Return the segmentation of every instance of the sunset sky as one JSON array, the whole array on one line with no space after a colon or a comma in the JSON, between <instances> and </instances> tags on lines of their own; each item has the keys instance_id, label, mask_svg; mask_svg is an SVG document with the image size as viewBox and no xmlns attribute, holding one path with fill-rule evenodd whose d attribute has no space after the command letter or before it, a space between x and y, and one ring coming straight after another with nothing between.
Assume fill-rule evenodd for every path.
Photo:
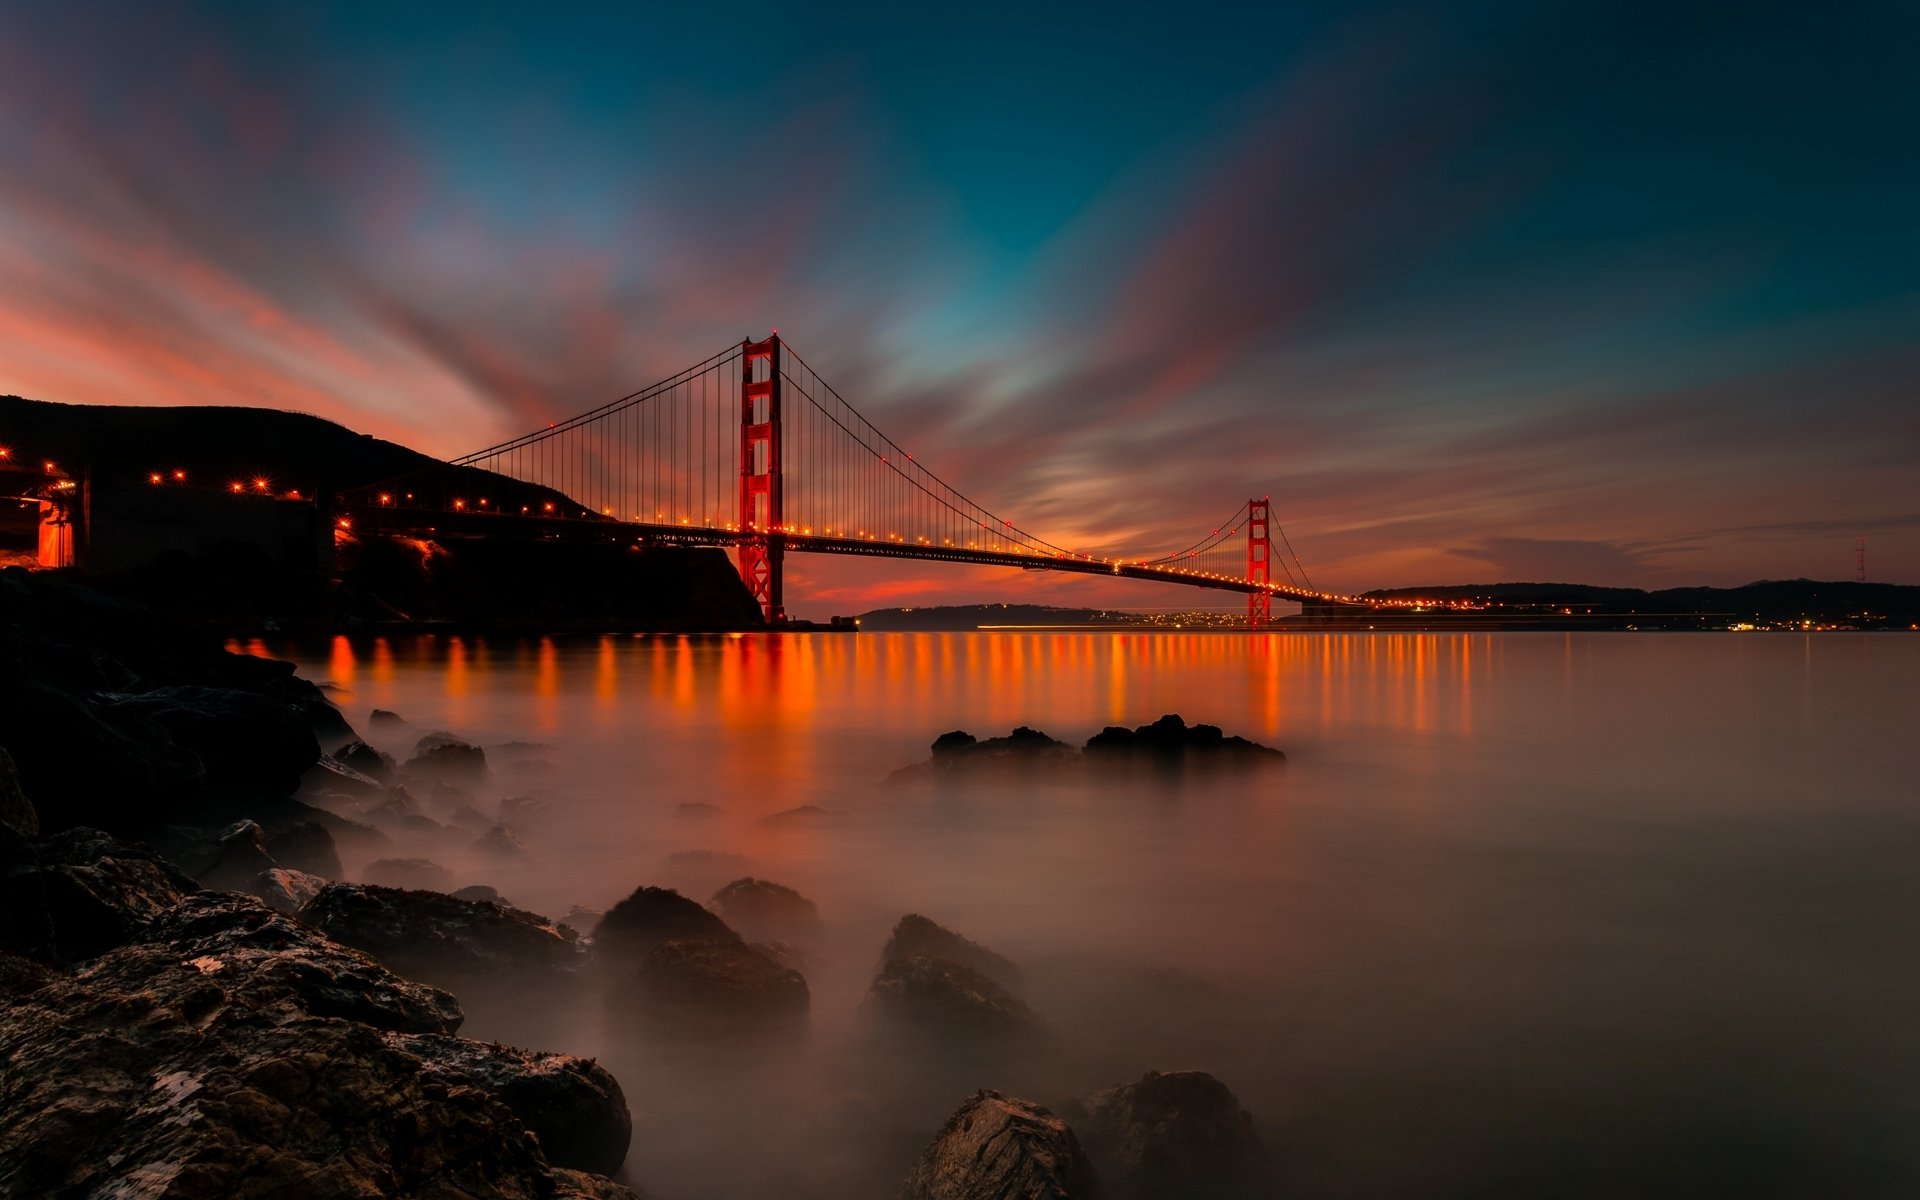
<instances>
[{"instance_id":1,"label":"sunset sky","mask_svg":"<svg viewBox=\"0 0 1920 1200\"><path fill-rule=\"evenodd\" d=\"M819 12L809 5L35 4L0 1L0 392L71 402L264 405L309 411L439 454L455 454L604 402L773 325L870 418L962 490L1063 543L1131 552L1180 547L1249 495L1266 494L1317 582L1339 588L1522 579L1654 586L1854 575L1855 537L1868 537L1870 578L1920 584L1920 5L1574 4L1202 6L884 5ZM1168 607L1205 595L987 569L799 558L788 580L802 616L881 603L1020 599Z\"/></svg>"}]
</instances>

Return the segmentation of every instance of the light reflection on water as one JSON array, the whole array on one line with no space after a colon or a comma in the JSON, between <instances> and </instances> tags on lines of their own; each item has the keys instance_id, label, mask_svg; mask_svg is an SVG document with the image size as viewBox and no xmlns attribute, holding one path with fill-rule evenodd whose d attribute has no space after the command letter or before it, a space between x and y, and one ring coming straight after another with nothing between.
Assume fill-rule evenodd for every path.
<instances>
[{"instance_id":1,"label":"light reflection on water","mask_svg":"<svg viewBox=\"0 0 1920 1200\"><path fill-rule=\"evenodd\" d=\"M1080 632L548 639L404 638L244 648L298 658L308 677L333 681L355 726L403 759L420 733L445 728L486 744L542 742L518 768L503 751L478 807L521 793L550 799L524 865L474 861L456 839L410 847L547 914L607 906L643 882L675 885L699 898L748 869L815 897L834 935L809 964L814 1035L805 1048L746 1072L649 1051L594 1014L529 1015L469 998L471 1033L604 1057L622 1077L641 1122L630 1167L637 1181L673 1196L885 1194L899 1155L977 1085L1024 1092L1045 1103L1157 1069L1211 1069L1234 1088L1278 1148L1290 1196L1920 1194L1920 1040L1914 1033L1920 900L1911 746L1920 639L1845 635L1225 635ZM1028 966L1028 997L1060 1033L1057 1055L925 1077L865 1049L857 1006L889 924L914 909L1006 951ZM1027 723L1076 744L1107 723L1142 724L1168 711L1284 748L1293 761L1278 777L908 791L882 784L948 728L988 735ZM391 735L365 721L374 706L401 712L411 727ZM743 863L668 863L687 849L739 855ZM808 803L828 811L813 821L764 819Z\"/></svg>"}]
</instances>

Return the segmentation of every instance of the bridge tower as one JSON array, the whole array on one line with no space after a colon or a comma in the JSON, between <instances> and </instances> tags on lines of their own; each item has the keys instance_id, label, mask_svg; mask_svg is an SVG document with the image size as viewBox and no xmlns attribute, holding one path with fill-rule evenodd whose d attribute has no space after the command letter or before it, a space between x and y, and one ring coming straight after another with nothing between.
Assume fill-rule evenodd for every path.
<instances>
[{"instance_id":1,"label":"bridge tower","mask_svg":"<svg viewBox=\"0 0 1920 1200\"><path fill-rule=\"evenodd\" d=\"M1269 537L1270 496L1248 500L1247 578L1249 582L1258 585L1265 585L1271 582L1271 557ZM1250 628L1265 628L1270 622L1271 593L1263 588L1248 593L1248 624Z\"/></svg>"},{"instance_id":2,"label":"bridge tower","mask_svg":"<svg viewBox=\"0 0 1920 1200\"><path fill-rule=\"evenodd\" d=\"M743 536L737 548L740 575L771 626L784 623L783 587L784 531L781 451L782 348L777 333L760 342L742 342L740 476L737 514ZM768 363L765 378L757 379L757 363Z\"/></svg>"}]
</instances>

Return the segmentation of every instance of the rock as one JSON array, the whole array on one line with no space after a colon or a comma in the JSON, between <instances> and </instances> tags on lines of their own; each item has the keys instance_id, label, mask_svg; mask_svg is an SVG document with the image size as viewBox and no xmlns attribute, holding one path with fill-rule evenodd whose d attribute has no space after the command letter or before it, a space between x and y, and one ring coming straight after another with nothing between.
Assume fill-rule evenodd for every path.
<instances>
[{"instance_id":1,"label":"rock","mask_svg":"<svg viewBox=\"0 0 1920 1200\"><path fill-rule=\"evenodd\" d=\"M907 1179L900 1193L901 1200L1101 1200L1101 1183L1073 1133L1061 1119L1042 1107L989 1090L975 1094L946 1122Z\"/></svg>"},{"instance_id":2,"label":"rock","mask_svg":"<svg viewBox=\"0 0 1920 1200\"><path fill-rule=\"evenodd\" d=\"M326 826L315 820L297 820L271 826L266 830L264 844L266 852L280 866L331 879L340 878L344 873L334 837Z\"/></svg>"},{"instance_id":3,"label":"rock","mask_svg":"<svg viewBox=\"0 0 1920 1200\"><path fill-rule=\"evenodd\" d=\"M681 1020L692 1019L701 1023L746 1021L751 1023L804 1021L810 1002L805 978L760 949L738 941L670 940L655 945L642 959L637 977L640 998L650 1012Z\"/></svg>"},{"instance_id":4,"label":"rock","mask_svg":"<svg viewBox=\"0 0 1920 1200\"><path fill-rule=\"evenodd\" d=\"M38 814L20 785L14 761L4 747L0 747L0 824L27 838L37 837L40 832Z\"/></svg>"},{"instance_id":5,"label":"rock","mask_svg":"<svg viewBox=\"0 0 1920 1200\"><path fill-rule=\"evenodd\" d=\"M64 973L42 963L0 950L0 1000L9 1001L28 995L64 978Z\"/></svg>"},{"instance_id":6,"label":"rock","mask_svg":"<svg viewBox=\"0 0 1920 1200\"><path fill-rule=\"evenodd\" d=\"M480 977L508 974L523 977L568 971L580 965L583 953L577 932L543 917L491 901L459 899L439 892L335 883L322 890L299 911L300 918L337 941L370 954L391 969L414 978L457 985Z\"/></svg>"},{"instance_id":7,"label":"rock","mask_svg":"<svg viewBox=\"0 0 1920 1200\"><path fill-rule=\"evenodd\" d=\"M716 893L707 906L723 918L728 925L762 940L816 941L823 929L816 904L794 890L776 883L745 877L731 882Z\"/></svg>"},{"instance_id":8,"label":"rock","mask_svg":"<svg viewBox=\"0 0 1920 1200\"><path fill-rule=\"evenodd\" d=\"M602 911L575 905L561 919L561 923L577 930L593 930L604 916Z\"/></svg>"},{"instance_id":9,"label":"rock","mask_svg":"<svg viewBox=\"0 0 1920 1200\"><path fill-rule=\"evenodd\" d=\"M452 782L468 782L482 780L487 772L485 752L476 746L443 731L425 735L417 744L415 756L408 760L402 771L409 777L437 779Z\"/></svg>"},{"instance_id":10,"label":"rock","mask_svg":"<svg viewBox=\"0 0 1920 1200\"><path fill-rule=\"evenodd\" d=\"M507 1086L515 1058L533 1075L548 1069L541 1057L466 1047L441 1035L459 1022L452 998L399 979L376 964L246 897L207 894L188 898L146 928L142 940L114 949L74 976L50 979L0 1010L0 1112L0 1185L9 1194L135 1197L292 1196L486 1196L621 1195L615 1184L555 1172L515 1106L489 1085ZM554 1092L542 1120L601 1083L592 1071L561 1070L574 1077ZM477 1058L509 1063L491 1073L465 1065Z\"/></svg>"},{"instance_id":11,"label":"rock","mask_svg":"<svg viewBox=\"0 0 1920 1200\"><path fill-rule=\"evenodd\" d=\"M1007 736L978 740L963 731L956 731L940 736L933 745L933 763L937 771L1016 765L1024 768L1072 760L1072 747L1028 726L1015 727Z\"/></svg>"},{"instance_id":12,"label":"rock","mask_svg":"<svg viewBox=\"0 0 1920 1200\"><path fill-rule=\"evenodd\" d=\"M648 1200L643 1193L602 1176L556 1167L551 1171L557 1187L552 1200Z\"/></svg>"},{"instance_id":13,"label":"rock","mask_svg":"<svg viewBox=\"0 0 1920 1200\"><path fill-rule=\"evenodd\" d=\"M1073 1114L1089 1155L1099 1165L1116 1200L1172 1200L1193 1195L1246 1200L1273 1194L1263 1159L1263 1149L1251 1117L1221 1081L1204 1072L1147 1073L1137 1082L1097 1091L1078 1102L1085 1115Z\"/></svg>"},{"instance_id":14,"label":"rock","mask_svg":"<svg viewBox=\"0 0 1920 1200\"><path fill-rule=\"evenodd\" d=\"M423 814L406 789L398 787L391 789L387 800L361 814L381 827L417 832L437 832L444 828L440 823Z\"/></svg>"},{"instance_id":15,"label":"rock","mask_svg":"<svg viewBox=\"0 0 1920 1200\"><path fill-rule=\"evenodd\" d=\"M528 820L547 811L549 807L547 802L532 796L524 795L504 798L498 803L498 812L500 820L508 824L519 825L525 824Z\"/></svg>"},{"instance_id":16,"label":"rock","mask_svg":"<svg viewBox=\"0 0 1920 1200\"><path fill-rule=\"evenodd\" d=\"M914 912L905 916L898 922L882 952L882 966L909 955L924 955L953 962L979 973L1010 989L1021 987L1023 979L1019 967L1007 958Z\"/></svg>"},{"instance_id":17,"label":"rock","mask_svg":"<svg viewBox=\"0 0 1920 1200\"><path fill-rule=\"evenodd\" d=\"M511 907L497 890L488 885L470 885L450 893L454 898L467 901L480 902L491 902Z\"/></svg>"},{"instance_id":18,"label":"rock","mask_svg":"<svg viewBox=\"0 0 1920 1200\"><path fill-rule=\"evenodd\" d=\"M392 757L362 741L352 741L336 749L330 757L335 762L380 783L391 783L395 775L396 763ZM376 715L382 710L376 710Z\"/></svg>"},{"instance_id":19,"label":"rock","mask_svg":"<svg viewBox=\"0 0 1920 1200\"><path fill-rule=\"evenodd\" d=\"M404 718L392 711L378 708L373 708L369 715L369 724L375 726L385 725L390 726L405 724Z\"/></svg>"},{"instance_id":20,"label":"rock","mask_svg":"<svg viewBox=\"0 0 1920 1200\"><path fill-rule=\"evenodd\" d=\"M449 811L463 806L472 807L473 795L463 788L443 782L435 781L428 792L428 803L434 808L440 811Z\"/></svg>"},{"instance_id":21,"label":"rock","mask_svg":"<svg viewBox=\"0 0 1920 1200\"><path fill-rule=\"evenodd\" d=\"M887 960L869 988L865 1002L879 1014L918 1029L949 1034L1003 1037L1036 1033L1041 1028L1037 1017L1022 1000L982 973L952 961L921 954L909 954Z\"/></svg>"},{"instance_id":22,"label":"rock","mask_svg":"<svg viewBox=\"0 0 1920 1200\"><path fill-rule=\"evenodd\" d=\"M1239 765L1279 764L1285 761L1284 753L1237 736L1227 738L1219 727L1205 724L1188 726L1180 715L1169 714L1152 723L1131 730L1111 725L1087 741L1084 752L1088 760L1122 765L1145 762L1172 765L1230 764Z\"/></svg>"},{"instance_id":23,"label":"rock","mask_svg":"<svg viewBox=\"0 0 1920 1200\"><path fill-rule=\"evenodd\" d=\"M391 1034L388 1042L421 1059L429 1075L482 1088L498 1096L538 1139L547 1161L555 1166L605 1175L619 1170L626 1157L632 1136L632 1121L624 1095L613 1075L592 1061L567 1055L539 1053L443 1035Z\"/></svg>"},{"instance_id":24,"label":"rock","mask_svg":"<svg viewBox=\"0 0 1920 1200\"><path fill-rule=\"evenodd\" d=\"M216 831L169 828L162 831L159 840L167 855L204 887L225 891L248 891L255 877L278 864L265 848L265 832L257 822L243 819Z\"/></svg>"},{"instance_id":25,"label":"rock","mask_svg":"<svg viewBox=\"0 0 1920 1200\"><path fill-rule=\"evenodd\" d=\"M330 883L328 879L297 870L276 867L262 872L245 891L263 901L274 910L291 915L296 913Z\"/></svg>"},{"instance_id":26,"label":"rock","mask_svg":"<svg viewBox=\"0 0 1920 1200\"><path fill-rule=\"evenodd\" d=\"M471 843L470 850L498 859L523 859L528 857L528 851L523 843L504 827L496 825Z\"/></svg>"},{"instance_id":27,"label":"rock","mask_svg":"<svg viewBox=\"0 0 1920 1200\"><path fill-rule=\"evenodd\" d=\"M644 885L610 909L594 928L592 936L596 956L636 962L660 943L670 940L741 942L741 937L718 916L674 890Z\"/></svg>"},{"instance_id":28,"label":"rock","mask_svg":"<svg viewBox=\"0 0 1920 1200\"><path fill-rule=\"evenodd\" d=\"M486 830L494 827L494 821L471 805L462 805L447 816L449 824L469 830Z\"/></svg>"},{"instance_id":29,"label":"rock","mask_svg":"<svg viewBox=\"0 0 1920 1200\"><path fill-rule=\"evenodd\" d=\"M0 682L0 729L5 731L22 789L33 798L43 830L97 826L117 830L143 829L163 820L167 813L205 795L209 783L203 762L142 711L113 705L29 679Z\"/></svg>"},{"instance_id":30,"label":"rock","mask_svg":"<svg viewBox=\"0 0 1920 1200\"><path fill-rule=\"evenodd\" d=\"M199 885L149 847L123 843L98 830L69 829L35 843L18 842L8 846L0 870L0 948L45 962L70 963L90 958L126 941L143 922L167 910L199 889Z\"/></svg>"},{"instance_id":31,"label":"rock","mask_svg":"<svg viewBox=\"0 0 1920 1200\"><path fill-rule=\"evenodd\" d=\"M362 874L364 883L390 888L443 892L450 892L455 886L455 879L451 872L430 860L422 858L379 859L367 865Z\"/></svg>"},{"instance_id":32,"label":"rock","mask_svg":"<svg viewBox=\"0 0 1920 1200\"><path fill-rule=\"evenodd\" d=\"M189 685L159 688L136 694L115 696L113 708L139 714L165 730L175 743L199 757L210 789L290 795L299 787L301 776L320 759L320 747L307 714L300 707L275 697L244 690Z\"/></svg>"}]
</instances>

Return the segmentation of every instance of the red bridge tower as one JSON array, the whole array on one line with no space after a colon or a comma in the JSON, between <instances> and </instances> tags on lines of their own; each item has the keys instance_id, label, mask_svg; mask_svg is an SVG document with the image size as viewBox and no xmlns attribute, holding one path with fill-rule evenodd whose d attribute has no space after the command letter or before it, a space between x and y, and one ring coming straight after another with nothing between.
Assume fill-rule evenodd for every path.
<instances>
[{"instance_id":1,"label":"red bridge tower","mask_svg":"<svg viewBox=\"0 0 1920 1200\"><path fill-rule=\"evenodd\" d=\"M777 332L762 342L742 342L740 477L737 516L743 537L737 548L740 575L771 626L784 623L783 587L784 529L781 454L781 347ZM765 378L756 379L756 363L768 363Z\"/></svg>"},{"instance_id":2,"label":"red bridge tower","mask_svg":"<svg viewBox=\"0 0 1920 1200\"><path fill-rule=\"evenodd\" d=\"M1270 623L1271 593L1263 587L1271 582L1269 529L1270 496L1249 500L1247 559L1247 577L1250 583L1261 585L1261 589L1248 593L1248 624L1250 628L1264 628Z\"/></svg>"}]
</instances>

